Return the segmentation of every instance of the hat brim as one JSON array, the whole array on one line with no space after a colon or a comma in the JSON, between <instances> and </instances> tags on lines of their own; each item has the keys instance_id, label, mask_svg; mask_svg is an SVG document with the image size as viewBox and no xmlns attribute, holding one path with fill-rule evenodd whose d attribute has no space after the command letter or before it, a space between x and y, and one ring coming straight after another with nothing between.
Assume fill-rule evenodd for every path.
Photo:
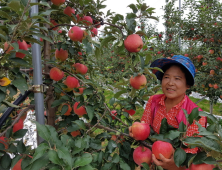
<instances>
[{"instance_id":1,"label":"hat brim","mask_svg":"<svg viewBox=\"0 0 222 170\"><path fill-rule=\"evenodd\" d=\"M157 67L162 69L165 65L172 64L174 63L179 64L188 70L189 73L192 78L191 84L193 87L194 83L194 78L192 74L190 72L189 68L185 65L184 65L180 62L177 61L170 58L171 59L166 58L163 58L155 60L153 63L151 63L150 67ZM158 70L153 70L153 72L156 76L158 80L162 80L162 72Z\"/></svg>"}]
</instances>

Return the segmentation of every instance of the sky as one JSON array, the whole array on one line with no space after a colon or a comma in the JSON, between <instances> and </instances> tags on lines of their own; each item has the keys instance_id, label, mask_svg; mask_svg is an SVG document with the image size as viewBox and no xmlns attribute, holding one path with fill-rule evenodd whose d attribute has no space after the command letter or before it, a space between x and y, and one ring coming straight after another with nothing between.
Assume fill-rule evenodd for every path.
<instances>
[{"instance_id":1,"label":"sky","mask_svg":"<svg viewBox=\"0 0 222 170\"><path fill-rule=\"evenodd\" d=\"M134 3L132 4L137 4L137 1L135 0L106 0L103 4L108 6L102 11L106 14L106 10L107 12L110 8L112 12L120 13L118 14L125 15L127 13L128 13L132 12L131 8L127 7L129 4ZM162 24L163 20L162 21L162 16L164 13L165 12L161 9L165 4L165 0L146 0L145 3L149 6L153 8L155 8L155 10L153 11L157 12L152 15L156 16L160 16L159 21L157 24L157 27L158 31L164 31L165 28L164 27ZM152 23L154 24L157 22L155 21L153 19Z\"/></svg>"}]
</instances>

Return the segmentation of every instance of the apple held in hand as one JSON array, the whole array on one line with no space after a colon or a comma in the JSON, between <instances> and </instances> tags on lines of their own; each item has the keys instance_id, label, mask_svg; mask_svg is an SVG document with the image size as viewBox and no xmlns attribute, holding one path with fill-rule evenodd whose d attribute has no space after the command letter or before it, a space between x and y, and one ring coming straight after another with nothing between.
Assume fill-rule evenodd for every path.
<instances>
[{"instance_id":1,"label":"apple held in hand","mask_svg":"<svg viewBox=\"0 0 222 170\"><path fill-rule=\"evenodd\" d=\"M132 52L138 52L142 49L143 45L143 42L141 37L137 34L132 34L128 36L124 41L124 45L127 50L127 51Z\"/></svg>"},{"instance_id":2,"label":"apple held in hand","mask_svg":"<svg viewBox=\"0 0 222 170\"><path fill-rule=\"evenodd\" d=\"M146 123L134 122L132 126L132 130L133 138L135 138L137 140L145 140L149 137L150 133L150 129L149 124Z\"/></svg>"},{"instance_id":3,"label":"apple held in hand","mask_svg":"<svg viewBox=\"0 0 222 170\"><path fill-rule=\"evenodd\" d=\"M150 164L152 160L152 154L151 150L143 146L140 146L136 148L133 153L133 158L134 162L140 166L142 166L141 164L145 162L145 163Z\"/></svg>"},{"instance_id":4,"label":"apple held in hand","mask_svg":"<svg viewBox=\"0 0 222 170\"><path fill-rule=\"evenodd\" d=\"M174 148L173 147L170 143L162 141L157 141L153 143L152 148L152 153L155 155L156 159L160 160L160 158L159 154L161 154L166 158L168 159L172 157L170 156L172 156L174 152Z\"/></svg>"},{"instance_id":5,"label":"apple held in hand","mask_svg":"<svg viewBox=\"0 0 222 170\"><path fill-rule=\"evenodd\" d=\"M145 76L146 75L141 74L143 75L138 75L135 77L131 76L130 81L130 85L135 89L141 89L147 84L147 80Z\"/></svg>"},{"instance_id":6,"label":"apple held in hand","mask_svg":"<svg viewBox=\"0 0 222 170\"><path fill-rule=\"evenodd\" d=\"M190 165L189 170L214 170L212 169L216 167L215 166L211 164L207 164L203 163L202 164L198 164L194 165L196 164L191 164L191 167Z\"/></svg>"}]
</instances>

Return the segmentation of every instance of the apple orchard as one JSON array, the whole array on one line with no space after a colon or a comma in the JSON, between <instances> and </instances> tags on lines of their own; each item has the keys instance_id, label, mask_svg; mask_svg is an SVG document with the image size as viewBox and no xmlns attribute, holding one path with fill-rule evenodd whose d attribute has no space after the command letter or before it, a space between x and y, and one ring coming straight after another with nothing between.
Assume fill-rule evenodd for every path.
<instances>
[{"instance_id":1,"label":"apple orchard","mask_svg":"<svg viewBox=\"0 0 222 170\"><path fill-rule=\"evenodd\" d=\"M152 153L158 158L160 152L168 159L173 155L177 166L185 166L191 170L221 170L222 131L221 123L214 115L194 109L189 115L184 111L188 122L191 123L203 116L208 117L208 128L203 128L198 124L200 136L185 137L186 126L182 121L177 129L173 128L167 124L166 118L161 121L160 134L156 134L146 123L140 123L140 118L134 116L139 108L143 108L150 95L154 95L161 87L153 72L156 68L150 68L150 63L156 59L181 54L190 58L195 64L197 76L195 86L190 90L198 92L210 98L211 103L216 103L218 99L222 98L221 85L222 76L221 72L222 68L221 45L222 39L221 22L222 12L221 3L213 0L205 0L196 2L185 0L181 12L174 7L175 1L171 0L164 6L164 24L166 28L166 32L157 32L155 27L149 24L150 20L158 20L154 8L150 7L144 0L139 0L134 4L125 4L133 11L125 16L109 11L105 14L101 11L105 6L101 0L44 0L35 2L28 0L6 0L0 2L0 38L1 52L0 59L1 63L0 86L0 115L4 116L8 107L14 109L3 123L0 132L0 169L5 170L34 170L45 169L56 170L60 169L65 170L77 169L82 170L101 169L106 170L110 169L114 170L121 169L127 170L139 168L146 169L162 169L154 164L151 159ZM49 87L43 92L44 98L44 109L45 121L44 125L35 121L37 133L44 141L35 148L26 144L24 137L28 130L22 127L28 111L34 111L37 104L34 99L34 92L30 93L24 102L18 104L12 103L17 99L19 94L24 95L33 85L33 72L42 71L42 78L44 86ZM42 70L34 70L32 61L34 44L40 44L41 52ZM200 152L196 154L189 154L183 150L188 147L190 148L199 147ZM31 13L30 9L38 5L38 13ZM134 138L129 137L129 126L131 125ZM107 95L109 91L113 92L111 98L107 100ZM178 43L179 38L183 44L183 49ZM194 11L184 15L185 10Z\"/></svg>"}]
</instances>

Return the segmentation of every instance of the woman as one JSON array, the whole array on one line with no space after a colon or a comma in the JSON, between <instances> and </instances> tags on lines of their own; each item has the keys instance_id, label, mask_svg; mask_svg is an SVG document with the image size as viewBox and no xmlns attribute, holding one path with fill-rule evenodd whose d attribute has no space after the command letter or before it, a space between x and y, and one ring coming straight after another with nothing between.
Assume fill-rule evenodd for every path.
<instances>
[{"instance_id":1,"label":"woman","mask_svg":"<svg viewBox=\"0 0 222 170\"><path fill-rule=\"evenodd\" d=\"M157 77L161 82L163 94L151 96L148 101L141 120L150 125L156 133L159 133L160 128L162 119L166 117L168 124L178 129L180 121L182 121L187 124L186 118L184 114L182 109L186 109L189 115L194 107L199 107L191 101L185 93L187 89L194 85L195 69L194 65L189 58L181 55L176 55L170 59L164 58L156 60L151 64L151 67L157 67L162 69L164 73L156 70L154 72ZM185 170L185 167L180 167L178 168L175 164L173 157L173 155L171 159L167 159L162 155L160 154L161 160L157 160L153 154L152 156L153 162L158 166L168 170ZM198 126L194 123L188 126L186 134L187 136L191 136L195 133L198 133ZM205 128L207 122L205 117L201 117L198 122ZM185 152L195 154L198 150L198 148L191 149L187 148ZM132 133L129 134L133 137ZM131 132L131 127L129 131Z\"/></svg>"}]
</instances>

